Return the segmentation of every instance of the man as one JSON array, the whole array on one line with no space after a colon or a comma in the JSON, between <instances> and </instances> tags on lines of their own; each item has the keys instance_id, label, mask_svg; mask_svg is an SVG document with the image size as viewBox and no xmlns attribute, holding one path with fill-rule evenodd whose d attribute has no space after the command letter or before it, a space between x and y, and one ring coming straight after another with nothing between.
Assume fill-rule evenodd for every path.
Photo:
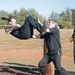
<instances>
[{"instance_id":1,"label":"man","mask_svg":"<svg viewBox=\"0 0 75 75\"><path fill-rule=\"evenodd\" d=\"M70 40L71 44L73 42L75 42L75 29L74 31L71 37L70 36Z\"/></svg>"},{"instance_id":2,"label":"man","mask_svg":"<svg viewBox=\"0 0 75 75\"><path fill-rule=\"evenodd\" d=\"M59 29L56 27L58 26L57 22L54 22L56 21L50 18L47 25L47 29L45 31L42 35L36 35L36 38L40 37L42 40L44 38L46 42L46 44L48 51L46 55L42 58L38 65L39 70L39 74L41 75L45 75L45 66L52 61L59 74L60 75L69 75L69 74L65 69L61 67L61 57L62 53L61 50L60 37Z\"/></svg>"},{"instance_id":3,"label":"man","mask_svg":"<svg viewBox=\"0 0 75 75\"><path fill-rule=\"evenodd\" d=\"M1 19L6 20L7 20L10 26L11 27L7 27L5 30L5 32L14 36L19 39L28 39L36 36L33 36L33 29L36 28L40 33L41 34L43 29L45 28L39 23L38 22L38 21L31 16L28 16L25 21L24 25L20 26L21 25L16 24L16 22L15 18L11 16L12 17L6 18L4 17Z\"/></svg>"}]
</instances>

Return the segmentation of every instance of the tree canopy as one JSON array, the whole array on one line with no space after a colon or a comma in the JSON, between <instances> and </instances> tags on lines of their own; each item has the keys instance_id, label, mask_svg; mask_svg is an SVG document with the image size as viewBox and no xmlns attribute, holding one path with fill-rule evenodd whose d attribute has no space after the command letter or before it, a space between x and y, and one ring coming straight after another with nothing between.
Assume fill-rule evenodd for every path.
<instances>
[{"instance_id":1,"label":"tree canopy","mask_svg":"<svg viewBox=\"0 0 75 75\"><path fill-rule=\"evenodd\" d=\"M0 24L7 24L7 22L2 20L1 21L1 17L9 17L10 15L14 16L17 21L17 23L21 24L21 26L24 22L24 20L28 17L26 16L32 15L34 18L39 17L39 21L40 19L41 23L45 23L44 22L46 19L46 17L44 17L37 12L34 8L29 8L27 11L25 8L21 8L19 11L15 10L12 12L11 13L3 10L0 10ZM58 20L56 21L60 24L58 25L61 26L61 28L72 28L72 22L71 24L72 20L72 14L70 9L68 8L66 8L65 11L60 12L62 13L57 13L52 11L52 13L48 16L54 18L56 20Z\"/></svg>"}]
</instances>

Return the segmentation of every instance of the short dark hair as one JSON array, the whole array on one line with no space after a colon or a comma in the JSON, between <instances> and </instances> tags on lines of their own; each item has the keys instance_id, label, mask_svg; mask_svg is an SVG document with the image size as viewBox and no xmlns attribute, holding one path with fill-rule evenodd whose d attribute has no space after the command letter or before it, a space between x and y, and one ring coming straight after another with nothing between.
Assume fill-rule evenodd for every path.
<instances>
[{"instance_id":1,"label":"short dark hair","mask_svg":"<svg viewBox=\"0 0 75 75\"><path fill-rule=\"evenodd\" d=\"M8 17L3 17L0 19L5 20L9 21L8 22L12 20L10 19L14 19L13 15L12 17L11 15L8 19Z\"/></svg>"},{"instance_id":2,"label":"short dark hair","mask_svg":"<svg viewBox=\"0 0 75 75\"><path fill-rule=\"evenodd\" d=\"M51 17L50 18L49 16L48 21L52 21L57 22L56 20Z\"/></svg>"},{"instance_id":3,"label":"short dark hair","mask_svg":"<svg viewBox=\"0 0 75 75\"><path fill-rule=\"evenodd\" d=\"M15 17L11 16L8 18L8 22L12 21L11 20L11 19L15 19L13 18Z\"/></svg>"}]
</instances>

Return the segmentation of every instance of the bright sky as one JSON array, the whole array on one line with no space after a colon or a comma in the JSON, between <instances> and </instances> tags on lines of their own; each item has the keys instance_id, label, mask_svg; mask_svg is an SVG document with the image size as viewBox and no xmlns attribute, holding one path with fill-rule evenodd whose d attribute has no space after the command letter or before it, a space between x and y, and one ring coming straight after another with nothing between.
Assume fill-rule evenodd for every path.
<instances>
[{"instance_id":1,"label":"bright sky","mask_svg":"<svg viewBox=\"0 0 75 75\"><path fill-rule=\"evenodd\" d=\"M4 10L10 12L14 11L16 8L16 10L20 10L21 7L26 9L27 10L30 8L34 8L37 12L43 16L45 16L47 19L53 10L54 12L58 13L61 13L62 11L66 11L64 10L68 7L71 9L75 8L75 0L1 0L0 3L0 10Z\"/></svg>"}]
</instances>

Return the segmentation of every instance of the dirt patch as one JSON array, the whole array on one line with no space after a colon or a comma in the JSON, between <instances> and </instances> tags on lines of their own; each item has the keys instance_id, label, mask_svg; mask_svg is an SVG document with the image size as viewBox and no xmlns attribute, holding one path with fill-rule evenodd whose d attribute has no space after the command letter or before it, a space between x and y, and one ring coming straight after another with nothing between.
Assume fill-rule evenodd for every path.
<instances>
[{"instance_id":1,"label":"dirt patch","mask_svg":"<svg viewBox=\"0 0 75 75\"><path fill-rule=\"evenodd\" d=\"M20 40L10 35L6 35L4 31L2 30L0 30L0 65L4 65L2 66L0 66L0 75L28 75L33 74L31 75L36 75L38 74L38 70L33 70L33 71L30 69L25 68L27 67L21 68L19 69L20 68L15 69L17 68L14 68L16 66L26 66L33 67L37 67L37 66L39 62L43 56L43 49L41 41L41 39L36 39L38 40L33 39L25 40ZM63 52L62 55L62 65L66 70L70 71L71 75L75 75L74 74L73 72L75 71L75 65L73 59L73 44L69 42L69 37L71 36L72 32L72 30L61 30L61 37L62 35L61 39L62 51ZM11 66L13 65L14 67L12 68L7 66ZM6 66L8 67L3 67ZM71 34L68 34L69 33Z\"/></svg>"}]
</instances>

